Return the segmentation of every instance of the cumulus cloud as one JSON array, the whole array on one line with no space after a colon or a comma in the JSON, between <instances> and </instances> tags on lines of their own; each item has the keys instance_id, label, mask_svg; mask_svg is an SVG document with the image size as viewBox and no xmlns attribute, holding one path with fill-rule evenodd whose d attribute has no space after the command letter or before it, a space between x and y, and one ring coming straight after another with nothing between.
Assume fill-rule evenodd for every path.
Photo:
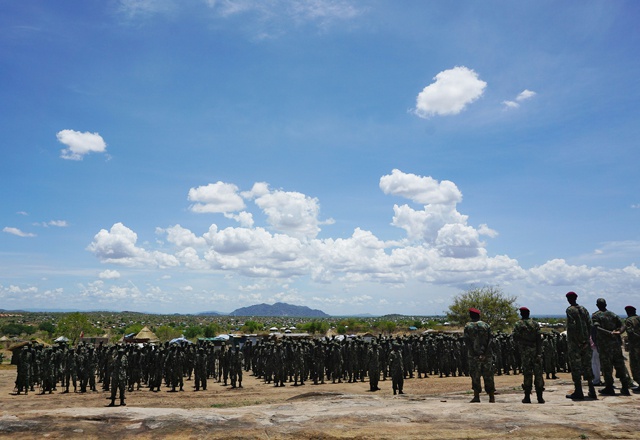
<instances>
[{"instance_id":1,"label":"cumulus cloud","mask_svg":"<svg viewBox=\"0 0 640 440\"><path fill-rule=\"evenodd\" d=\"M428 118L435 115L453 115L458 114L465 109L467 105L472 103L481 97L487 85L487 83L479 79L478 74L473 70L463 66L457 66L452 69L446 70L439 73L434 77L434 82L423 89L418 95L416 101L416 107L413 113L422 118Z\"/></svg>"},{"instance_id":2,"label":"cumulus cloud","mask_svg":"<svg viewBox=\"0 0 640 440\"><path fill-rule=\"evenodd\" d=\"M256 205L261 208L266 215L268 223L276 230L293 236L300 237L312 238L316 236L320 230L318 216L320 207L318 199L310 197L298 192L288 192L277 190L261 195L255 199Z\"/></svg>"},{"instance_id":3,"label":"cumulus cloud","mask_svg":"<svg viewBox=\"0 0 640 440\"><path fill-rule=\"evenodd\" d=\"M142 248L136 246L137 238L137 234L133 231L121 223L115 223L109 231L103 229L94 236L94 239L87 249L95 255L100 260L105 263L121 264L127 266L145 266L150 265L160 267L172 267L180 264L175 256L156 251L150 252Z\"/></svg>"},{"instance_id":4,"label":"cumulus cloud","mask_svg":"<svg viewBox=\"0 0 640 440\"><path fill-rule=\"evenodd\" d=\"M555 286L569 286L574 285L578 282L583 282L586 280L593 279L602 275L602 269L593 267L589 267L585 265L576 266L567 264L564 259L553 259L539 266L534 267L529 270L530 275L534 282Z\"/></svg>"},{"instance_id":5,"label":"cumulus cloud","mask_svg":"<svg viewBox=\"0 0 640 440\"><path fill-rule=\"evenodd\" d=\"M34 237L37 235L36 234L24 232L18 228L12 227L3 227L3 232L14 235L20 237Z\"/></svg>"},{"instance_id":6,"label":"cumulus cloud","mask_svg":"<svg viewBox=\"0 0 640 440\"><path fill-rule=\"evenodd\" d=\"M98 133L82 132L66 129L57 133L57 140L68 147L62 150L61 155L63 159L79 161L83 159L85 155L93 152L98 153L105 153L107 145L103 139Z\"/></svg>"},{"instance_id":7,"label":"cumulus cloud","mask_svg":"<svg viewBox=\"0 0 640 440\"><path fill-rule=\"evenodd\" d=\"M105 270L99 274L99 278L101 279L105 279L109 280L114 279L118 279L122 276L121 275L117 270Z\"/></svg>"},{"instance_id":8,"label":"cumulus cloud","mask_svg":"<svg viewBox=\"0 0 640 440\"><path fill-rule=\"evenodd\" d=\"M525 90L518 94L515 100L509 100L503 101L503 104L508 108L516 108L520 107L520 103L533 97L536 95L536 92L525 89Z\"/></svg>"},{"instance_id":9,"label":"cumulus cloud","mask_svg":"<svg viewBox=\"0 0 640 440\"><path fill-rule=\"evenodd\" d=\"M411 200L417 203L426 204L454 204L462 201L462 194L454 183L446 180L438 183L438 181L429 176L421 176L405 173L395 168L390 175L386 175L380 178L379 186L385 194L397 195Z\"/></svg>"},{"instance_id":10,"label":"cumulus cloud","mask_svg":"<svg viewBox=\"0 0 640 440\"><path fill-rule=\"evenodd\" d=\"M213 223L205 231L195 232L179 224L155 230L167 239L157 243L158 250L140 246L135 232L119 222L97 233L88 248L101 262L131 266L171 268L180 267L180 271L170 272L179 276L183 273L220 274L219 281L240 294L224 296L230 305L283 300L302 300L303 296L293 284L297 282L321 285L324 293L315 294L313 302L330 305L368 303L385 305L380 296L369 293L366 286L403 292L410 288L462 289L485 284L508 286L565 286L569 288L591 288L603 283L612 293L640 284L640 270L633 265L617 270L571 264L562 259L555 259L529 269L522 268L516 260L506 255L489 255L485 241L499 234L484 223L474 228L468 217L457 210L463 194L453 182L393 170L379 179L382 193L407 199L406 204L394 204L391 223L402 231L399 237L384 241L372 231L356 227L351 234L343 237L318 238L320 205L317 199L301 193L271 189L266 182L256 183L249 191L241 191L235 185L219 182L213 191L196 192L192 199L219 206L241 207L235 196L254 203L265 214L266 226L254 225L253 219L234 227L223 227ZM130 285L105 287L96 284L85 286L85 292L101 292L111 297L123 299L129 294L141 302L158 287L144 291ZM167 296L198 292L200 287L196 278L176 281ZM394 296L393 304L416 308L414 298L401 298L402 293ZM636 250L637 243L616 244L615 249ZM613 253L614 247L606 244L602 246L603 254ZM216 208L218 214L229 218L229 212ZM101 280L109 279L110 272L106 271L100 275ZM342 290L339 295L331 291L337 287Z\"/></svg>"},{"instance_id":11,"label":"cumulus cloud","mask_svg":"<svg viewBox=\"0 0 640 440\"><path fill-rule=\"evenodd\" d=\"M246 207L243 200L238 193L238 188L235 184L230 184L219 181L215 183L190 189L188 195L188 200L196 203L190 206L190 210L197 213L230 213L242 210Z\"/></svg>"}]
</instances>

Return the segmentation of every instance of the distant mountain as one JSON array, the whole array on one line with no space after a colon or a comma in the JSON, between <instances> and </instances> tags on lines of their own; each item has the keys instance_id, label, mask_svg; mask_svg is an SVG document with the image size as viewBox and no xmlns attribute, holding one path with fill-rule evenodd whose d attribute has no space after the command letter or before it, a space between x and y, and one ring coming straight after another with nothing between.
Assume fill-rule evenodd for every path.
<instances>
[{"instance_id":1,"label":"distant mountain","mask_svg":"<svg viewBox=\"0 0 640 440\"><path fill-rule=\"evenodd\" d=\"M265 303L241 308L235 310L228 315L233 316L247 316L292 317L329 317L329 315L319 310L308 308L310 307L292 305L284 303L276 303L272 305L264 304Z\"/></svg>"},{"instance_id":2,"label":"distant mountain","mask_svg":"<svg viewBox=\"0 0 640 440\"><path fill-rule=\"evenodd\" d=\"M206 312L201 312L196 315L199 316L220 316L225 314L219 312L213 311L204 311Z\"/></svg>"}]
</instances>

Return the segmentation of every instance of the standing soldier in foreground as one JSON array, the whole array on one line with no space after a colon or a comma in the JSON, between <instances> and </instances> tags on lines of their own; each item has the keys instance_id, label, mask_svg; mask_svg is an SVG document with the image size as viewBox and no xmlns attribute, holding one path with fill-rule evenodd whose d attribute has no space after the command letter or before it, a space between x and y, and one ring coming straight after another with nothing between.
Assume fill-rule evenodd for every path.
<instances>
[{"instance_id":1,"label":"standing soldier in foreground","mask_svg":"<svg viewBox=\"0 0 640 440\"><path fill-rule=\"evenodd\" d=\"M592 352L589 340L591 333L592 321L589 312L582 306L577 304L577 299L578 295L574 292L567 292L566 297L570 305L566 310L567 320L568 359L572 377L575 387L573 393L565 396L574 400L580 400L584 399L581 380L583 376L587 382L589 390L588 395L590 398L597 399L597 397L593 383L593 373L591 365Z\"/></svg>"},{"instance_id":2,"label":"standing soldier in foreground","mask_svg":"<svg viewBox=\"0 0 640 440\"><path fill-rule=\"evenodd\" d=\"M495 403L495 392L493 362L492 337L490 326L486 323L480 320L480 311L474 308L470 308L469 311L471 322L467 323L464 329L464 334L465 344L468 350L469 372L472 379L472 387L474 392L474 396L470 403L479 403L482 389L481 377L483 378L485 389L490 397L490 403Z\"/></svg>"},{"instance_id":3,"label":"standing soldier in foreground","mask_svg":"<svg viewBox=\"0 0 640 440\"><path fill-rule=\"evenodd\" d=\"M396 395L396 393L403 394L404 372L404 365L402 353L400 345L398 342L393 342L393 347L391 352L389 355L389 364L390 372L392 383L393 394Z\"/></svg>"},{"instance_id":4,"label":"standing soldier in foreground","mask_svg":"<svg viewBox=\"0 0 640 440\"><path fill-rule=\"evenodd\" d=\"M636 313L636 307L629 305L624 308L628 316L625 320L625 327L628 337L629 349L628 347L631 373L633 380L640 385L640 318ZM640 387L638 387L633 391L636 393L640 392Z\"/></svg>"},{"instance_id":5,"label":"standing soldier in foreground","mask_svg":"<svg viewBox=\"0 0 640 440\"><path fill-rule=\"evenodd\" d=\"M119 391L120 405L122 406L126 406L125 399L125 390L128 384L127 373L127 369L128 365L126 353L124 348L120 348L114 355L111 379L111 401L108 406L112 407L115 406L116 393Z\"/></svg>"},{"instance_id":6,"label":"standing soldier in foreground","mask_svg":"<svg viewBox=\"0 0 640 440\"><path fill-rule=\"evenodd\" d=\"M622 321L617 314L607 310L607 304L605 298L598 298L596 304L599 310L593 313L592 318L594 329L592 337L595 341L599 353L601 369L605 382L605 388L600 390L600 394L607 395L615 395L613 373L614 366L616 371L616 375L620 380L622 386L620 394L630 396L629 388L634 385L628 373L622 351L622 343L620 335L625 329Z\"/></svg>"},{"instance_id":7,"label":"standing soldier in foreground","mask_svg":"<svg viewBox=\"0 0 640 440\"><path fill-rule=\"evenodd\" d=\"M523 381L524 398L521 403L531 403L530 395L534 384L538 403L545 403L543 397L544 385L544 381L542 369L542 342L539 324L530 318L530 310L524 306L519 309L521 316L521 320L516 323L513 330L513 339L520 350L521 364L522 371L524 376Z\"/></svg>"}]
</instances>

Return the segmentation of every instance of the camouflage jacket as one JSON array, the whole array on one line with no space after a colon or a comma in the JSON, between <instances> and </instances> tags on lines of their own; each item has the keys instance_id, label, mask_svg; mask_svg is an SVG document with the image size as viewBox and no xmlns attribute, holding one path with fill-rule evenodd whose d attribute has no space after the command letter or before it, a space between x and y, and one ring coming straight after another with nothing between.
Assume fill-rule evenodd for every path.
<instances>
[{"instance_id":1,"label":"camouflage jacket","mask_svg":"<svg viewBox=\"0 0 640 440\"><path fill-rule=\"evenodd\" d=\"M464 330L464 335L465 343L468 349L468 354L473 357L484 356L488 357L492 355L492 348L493 343L491 330L489 324L482 321L473 321L466 324Z\"/></svg>"},{"instance_id":2,"label":"camouflage jacket","mask_svg":"<svg viewBox=\"0 0 640 440\"><path fill-rule=\"evenodd\" d=\"M591 333L592 322L591 317L587 309L580 305L576 305L574 306L570 306L566 309L567 323L567 340L570 345L583 345L588 344Z\"/></svg>"},{"instance_id":3,"label":"camouflage jacket","mask_svg":"<svg viewBox=\"0 0 640 440\"><path fill-rule=\"evenodd\" d=\"M625 324L626 330L628 337L629 343L633 346L640 346L640 316L636 315L625 318Z\"/></svg>"},{"instance_id":4,"label":"camouflage jacket","mask_svg":"<svg viewBox=\"0 0 640 440\"><path fill-rule=\"evenodd\" d=\"M529 348L535 348L537 354L542 354L542 341L540 335L540 327L538 323L532 319L528 318L526 319L522 319L515 324L513 331L513 338L517 345Z\"/></svg>"},{"instance_id":5,"label":"camouflage jacket","mask_svg":"<svg viewBox=\"0 0 640 440\"><path fill-rule=\"evenodd\" d=\"M616 345L620 345L620 336L611 334L610 332L616 330L622 330L623 325L622 321L619 316L612 312L607 310L605 311L598 310L592 314L592 322L594 327L606 330L604 331L594 331L594 340L597 344L602 346L615 344Z\"/></svg>"}]
</instances>

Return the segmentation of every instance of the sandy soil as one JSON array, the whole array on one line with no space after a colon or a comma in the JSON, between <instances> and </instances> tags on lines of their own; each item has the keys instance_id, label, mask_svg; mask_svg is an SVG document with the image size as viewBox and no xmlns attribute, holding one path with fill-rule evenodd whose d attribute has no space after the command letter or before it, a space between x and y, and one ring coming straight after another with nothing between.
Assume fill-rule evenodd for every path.
<instances>
[{"instance_id":1,"label":"sandy soil","mask_svg":"<svg viewBox=\"0 0 640 440\"><path fill-rule=\"evenodd\" d=\"M578 439L615 438L640 438L640 395L601 397L597 400L572 401L564 397L572 388L569 374L560 374L558 380L546 381L545 404L521 404L520 376L498 376L495 381L499 391L496 404L489 404L485 395L481 404L470 404L470 378L447 378L409 379L405 381L405 395L392 395L390 381L380 382L381 391L369 393L367 383L352 383L275 387L265 384L251 376L245 376L244 389L232 389L210 381L207 391L194 392L191 381L185 382L185 392L171 393L164 390L156 394L145 390L128 393L126 407L106 408L108 393L62 394L58 391L47 395L14 395L15 368L4 365L0 371L0 438L154 438L340 439L344 438L417 439L443 438L454 439L506 438L511 439L558 438Z\"/></svg>"}]
</instances>

